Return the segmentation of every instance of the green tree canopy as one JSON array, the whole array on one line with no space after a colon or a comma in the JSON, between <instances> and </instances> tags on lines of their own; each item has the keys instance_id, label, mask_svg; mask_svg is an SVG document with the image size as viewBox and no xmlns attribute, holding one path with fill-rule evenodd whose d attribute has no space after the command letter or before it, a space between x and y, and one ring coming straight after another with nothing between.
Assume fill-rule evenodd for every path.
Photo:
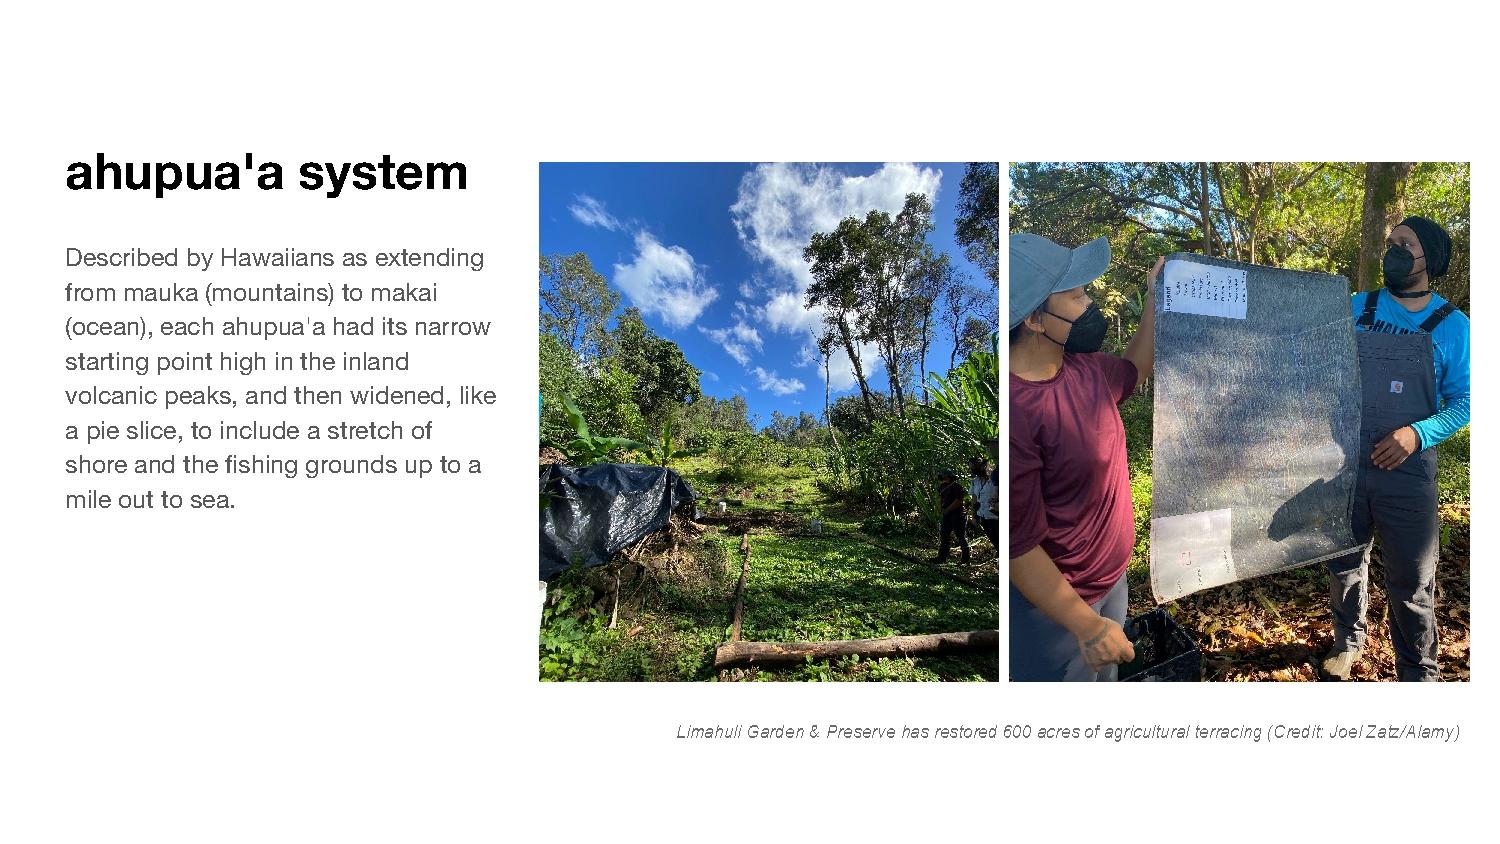
<instances>
[{"instance_id":1,"label":"green tree canopy","mask_svg":"<svg viewBox=\"0 0 1500 844\"><path fill-rule=\"evenodd\" d=\"M656 335L644 322L637 307L626 308L618 318L611 345L613 352L611 360L634 378L633 394L635 403L648 424L658 429L676 406L692 403L700 397L700 370L688 363L677 344Z\"/></svg>"},{"instance_id":2,"label":"green tree canopy","mask_svg":"<svg viewBox=\"0 0 1500 844\"><path fill-rule=\"evenodd\" d=\"M571 350L581 358L594 359L605 354L608 339L607 322L621 301L619 295L611 290L603 276L594 270L586 254L580 252L570 255L539 256L541 308L540 323L542 331L556 337L562 346Z\"/></svg>"},{"instance_id":3,"label":"green tree canopy","mask_svg":"<svg viewBox=\"0 0 1500 844\"><path fill-rule=\"evenodd\" d=\"M960 196L955 224L955 239L971 262L982 269L994 284L998 287L999 199L998 163L967 163L960 187Z\"/></svg>"}]
</instances>

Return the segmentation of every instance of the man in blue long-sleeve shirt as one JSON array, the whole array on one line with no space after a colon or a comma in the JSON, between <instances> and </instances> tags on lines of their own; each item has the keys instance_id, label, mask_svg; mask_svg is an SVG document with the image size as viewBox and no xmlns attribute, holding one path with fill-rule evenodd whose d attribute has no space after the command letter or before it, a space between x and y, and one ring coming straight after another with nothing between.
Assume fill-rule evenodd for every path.
<instances>
[{"instance_id":1,"label":"man in blue long-sleeve shirt","mask_svg":"<svg viewBox=\"0 0 1500 844\"><path fill-rule=\"evenodd\" d=\"M1470 404L1469 318L1429 288L1432 280L1446 273L1452 244L1443 228L1423 217L1409 217L1391 231L1383 264L1384 288L1353 294L1352 303L1360 361L1363 400L1361 454L1353 521L1356 541L1368 544L1373 533L1380 534L1387 589L1389 624L1399 680L1438 680L1435 578L1439 546L1435 446L1469 423ZM1324 677L1345 680L1365 647L1369 544L1361 551L1329 562L1335 645L1323 664Z\"/></svg>"}]
</instances>

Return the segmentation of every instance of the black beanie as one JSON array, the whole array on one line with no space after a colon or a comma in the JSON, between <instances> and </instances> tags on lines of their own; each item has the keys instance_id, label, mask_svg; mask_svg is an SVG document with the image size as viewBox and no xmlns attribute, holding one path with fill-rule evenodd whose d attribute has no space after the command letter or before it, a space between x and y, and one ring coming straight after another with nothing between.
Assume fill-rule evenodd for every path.
<instances>
[{"instance_id":1,"label":"black beanie","mask_svg":"<svg viewBox=\"0 0 1500 844\"><path fill-rule=\"evenodd\" d=\"M1451 255L1451 239L1444 229L1434 221L1420 216L1409 216L1400 223L1413 230L1422 246L1426 261L1426 265L1429 277L1434 279L1443 276L1447 271Z\"/></svg>"}]
</instances>

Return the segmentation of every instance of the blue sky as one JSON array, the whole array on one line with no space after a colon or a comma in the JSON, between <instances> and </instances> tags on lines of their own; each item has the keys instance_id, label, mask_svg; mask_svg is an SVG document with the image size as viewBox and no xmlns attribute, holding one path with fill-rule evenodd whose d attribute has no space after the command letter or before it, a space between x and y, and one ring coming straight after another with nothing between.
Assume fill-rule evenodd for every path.
<instances>
[{"instance_id":1,"label":"blue sky","mask_svg":"<svg viewBox=\"0 0 1500 844\"><path fill-rule=\"evenodd\" d=\"M975 287L991 289L985 274L967 261L952 235L964 164L542 164L540 174L540 252L544 254L584 252L626 305L639 307L651 329L680 345L687 359L702 371L703 393L723 398L743 394L761 425L769 424L772 411L823 413L823 373L810 337L820 318L800 305L809 280L801 254L811 233L833 229L839 219L874 209L898 212L908 192L923 192L933 199L935 227L928 240L938 251L947 252ZM834 396L856 390L846 356L831 365ZM940 330L929 356L929 369L945 371L952 338ZM871 387L884 391L887 384L873 347L861 355Z\"/></svg>"}]
</instances>

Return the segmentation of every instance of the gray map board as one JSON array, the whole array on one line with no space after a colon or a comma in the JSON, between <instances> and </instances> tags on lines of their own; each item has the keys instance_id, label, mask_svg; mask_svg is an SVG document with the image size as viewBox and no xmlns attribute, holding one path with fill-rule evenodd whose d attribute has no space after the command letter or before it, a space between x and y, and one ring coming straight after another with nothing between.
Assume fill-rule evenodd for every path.
<instances>
[{"instance_id":1,"label":"gray map board","mask_svg":"<svg viewBox=\"0 0 1500 844\"><path fill-rule=\"evenodd\" d=\"M1207 588L1324 560L1355 547L1350 522L1357 468L1361 391L1347 280L1339 276L1277 269L1183 253L1171 254L1156 285L1151 562L1152 592L1161 603Z\"/></svg>"}]
</instances>

